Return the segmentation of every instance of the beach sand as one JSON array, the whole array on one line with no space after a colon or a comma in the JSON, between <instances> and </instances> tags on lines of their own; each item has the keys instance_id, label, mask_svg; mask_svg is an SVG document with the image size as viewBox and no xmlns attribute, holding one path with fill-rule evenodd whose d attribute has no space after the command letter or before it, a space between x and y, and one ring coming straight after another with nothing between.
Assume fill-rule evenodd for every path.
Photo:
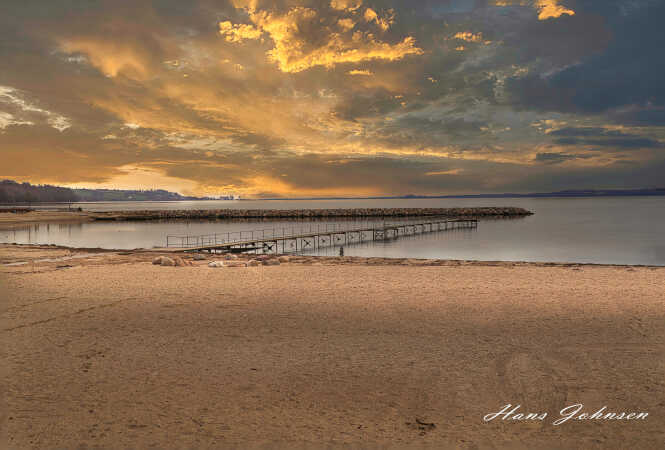
<instances>
[{"instance_id":1,"label":"beach sand","mask_svg":"<svg viewBox=\"0 0 665 450\"><path fill-rule=\"evenodd\" d=\"M16 213L2 212L0 209L0 227L3 229L9 229L23 227L30 224L41 223L79 223L92 221L94 218L92 214L87 212L71 211L32 211L20 213Z\"/></svg>"},{"instance_id":2,"label":"beach sand","mask_svg":"<svg viewBox=\"0 0 665 450\"><path fill-rule=\"evenodd\" d=\"M79 252L39 247L1 246L0 262L29 262L0 268L0 448L250 448L255 446L309 448L347 444L354 448L636 448L662 448L665 438L665 268L519 264L445 263L423 267L428 262L305 258L275 267L209 268L204 260L194 267L163 267L150 264L153 255L128 252ZM589 414L607 405L607 411L648 412L646 420L572 420L554 427L560 409L579 402ZM509 404L522 404L522 412L548 412L545 421L483 421L483 417Z\"/></svg>"}]
</instances>

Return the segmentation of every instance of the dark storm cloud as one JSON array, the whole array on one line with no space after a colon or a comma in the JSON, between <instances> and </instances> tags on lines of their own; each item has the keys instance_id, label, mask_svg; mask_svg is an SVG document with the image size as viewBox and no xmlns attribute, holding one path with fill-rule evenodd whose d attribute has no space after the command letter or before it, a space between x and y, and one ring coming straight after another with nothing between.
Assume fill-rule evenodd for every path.
<instances>
[{"instance_id":1,"label":"dark storm cloud","mask_svg":"<svg viewBox=\"0 0 665 450\"><path fill-rule=\"evenodd\" d=\"M657 140L628 133L625 133L621 131L596 127L567 127L550 132L549 136L561 136L553 142L566 146L585 145L611 147L621 149L644 148L660 148L665 146L665 144Z\"/></svg>"},{"instance_id":2,"label":"dark storm cloud","mask_svg":"<svg viewBox=\"0 0 665 450\"><path fill-rule=\"evenodd\" d=\"M600 15L611 31L611 41L606 48L573 65L553 74L535 74L525 78L514 77L508 80L506 86L516 104L523 107L555 111L589 113L598 113L625 106L635 106L648 108L665 105L665 85L662 81L665 76L665 59L658 56L665 46L665 35L662 31L662 19L665 15L665 3L653 1L631 2L632 6L618 1L580 1L575 3L581 13ZM650 116L644 113L641 121L648 123Z\"/></svg>"},{"instance_id":3,"label":"dark storm cloud","mask_svg":"<svg viewBox=\"0 0 665 450\"><path fill-rule=\"evenodd\" d=\"M548 164L556 164L571 160L580 159L587 159L591 157L588 155L570 154L562 153L538 153L535 158L535 161L538 162Z\"/></svg>"},{"instance_id":4,"label":"dark storm cloud","mask_svg":"<svg viewBox=\"0 0 665 450\"><path fill-rule=\"evenodd\" d=\"M608 130L598 127L566 127L548 133L553 136L567 136L565 137L574 136L578 137L581 136L599 136L606 135Z\"/></svg>"},{"instance_id":5,"label":"dark storm cloud","mask_svg":"<svg viewBox=\"0 0 665 450\"><path fill-rule=\"evenodd\" d=\"M650 108L640 110L624 112L617 112L610 115L615 122L633 126L665 126L665 108Z\"/></svg>"},{"instance_id":6,"label":"dark storm cloud","mask_svg":"<svg viewBox=\"0 0 665 450\"><path fill-rule=\"evenodd\" d=\"M647 164L628 161L620 161L609 166L593 167L584 166L578 167L571 167L567 165L544 165L540 168L535 168L529 171L524 177L516 178L510 183L505 185L507 191L517 192L534 191L546 192L559 190L563 185L568 189L608 189L621 188L627 186L662 186L662 174L665 169L665 160L661 159Z\"/></svg>"},{"instance_id":7,"label":"dark storm cloud","mask_svg":"<svg viewBox=\"0 0 665 450\"><path fill-rule=\"evenodd\" d=\"M574 16L563 15L555 20L529 21L520 16L504 16L503 19L507 27L502 34L496 37L505 40L507 50L514 52L513 58L515 62L524 63L538 59L547 61L552 67L577 63L588 56L605 50L612 37L613 32L603 18L595 13L587 13L577 12Z\"/></svg>"},{"instance_id":8,"label":"dark storm cloud","mask_svg":"<svg viewBox=\"0 0 665 450\"><path fill-rule=\"evenodd\" d=\"M660 148L664 147L664 144L656 140L645 138L625 138L619 139L615 138L605 139L592 139L570 138L563 138L555 140L555 143L568 146L585 145L611 147L621 149L648 148Z\"/></svg>"}]
</instances>

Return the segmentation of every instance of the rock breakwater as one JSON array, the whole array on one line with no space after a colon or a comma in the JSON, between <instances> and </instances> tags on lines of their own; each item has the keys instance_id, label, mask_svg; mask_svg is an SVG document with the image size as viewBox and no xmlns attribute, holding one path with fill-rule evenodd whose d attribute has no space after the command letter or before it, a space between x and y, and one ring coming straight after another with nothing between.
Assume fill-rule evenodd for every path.
<instances>
[{"instance_id":1,"label":"rock breakwater","mask_svg":"<svg viewBox=\"0 0 665 450\"><path fill-rule=\"evenodd\" d=\"M203 220L230 219L298 219L353 218L414 217L443 216L455 218L523 217L534 213L522 208L512 207L478 207L476 208L366 208L344 209L301 209L287 210L265 209L231 209L209 210L172 210L150 211L131 211L100 213L96 213L91 217L95 220L116 220L120 221L198 219Z\"/></svg>"}]
</instances>

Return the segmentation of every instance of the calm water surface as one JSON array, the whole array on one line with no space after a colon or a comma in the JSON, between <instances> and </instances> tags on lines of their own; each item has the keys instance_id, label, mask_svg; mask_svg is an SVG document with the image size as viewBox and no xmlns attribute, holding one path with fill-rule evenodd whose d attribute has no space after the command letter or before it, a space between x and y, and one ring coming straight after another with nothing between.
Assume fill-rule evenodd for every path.
<instances>
[{"instance_id":1,"label":"calm water surface","mask_svg":"<svg viewBox=\"0 0 665 450\"><path fill-rule=\"evenodd\" d=\"M216 209L220 208L263 209L407 207L508 206L525 207L536 214L522 219L481 221L477 229L419 235L383 242L373 242L345 246L344 253L348 256L365 256L522 261L665 265L665 197L605 197L601 198L494 199L405 199L383 200L271 201L147 202L122 202L74 204L88 210L169 209ZM301 226L309 222L280 221L160 222L137 222L74 224L40 224L21 229L0 231L0 242L55 244L77 247L130 248L165 246L166 234L206 234L268 228ZM339 248L319 249L311 254L337 255ZM350 227L359 226L359 221L343 222Z\"/></svg>"}]
</instances>

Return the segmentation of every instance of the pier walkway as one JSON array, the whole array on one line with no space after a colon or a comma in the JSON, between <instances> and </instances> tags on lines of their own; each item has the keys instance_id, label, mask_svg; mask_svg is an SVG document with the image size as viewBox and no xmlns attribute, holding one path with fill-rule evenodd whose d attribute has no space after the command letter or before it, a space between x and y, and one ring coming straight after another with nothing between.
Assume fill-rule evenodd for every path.
<instances>
[{"instance_id":1,"label":"pier walkway","mask_svg":"<svg viewBox=\"0 0 665 450\"><path fill-rule=\"evenodd\" d=\"M452 219L427 217L419 221L375 224L352 228L345 228L345 224L309 224L299 227L266 229L194 236L183 236L171 235L167 236L167 248L172 251L192 252L197 251L241 253L251 251L261 251L265 253L289 253L310 250L337 245L346 245L370 241L393 239L403 236L460 229L476 229L477 219Z\"/></svg>"}]
</instances>

